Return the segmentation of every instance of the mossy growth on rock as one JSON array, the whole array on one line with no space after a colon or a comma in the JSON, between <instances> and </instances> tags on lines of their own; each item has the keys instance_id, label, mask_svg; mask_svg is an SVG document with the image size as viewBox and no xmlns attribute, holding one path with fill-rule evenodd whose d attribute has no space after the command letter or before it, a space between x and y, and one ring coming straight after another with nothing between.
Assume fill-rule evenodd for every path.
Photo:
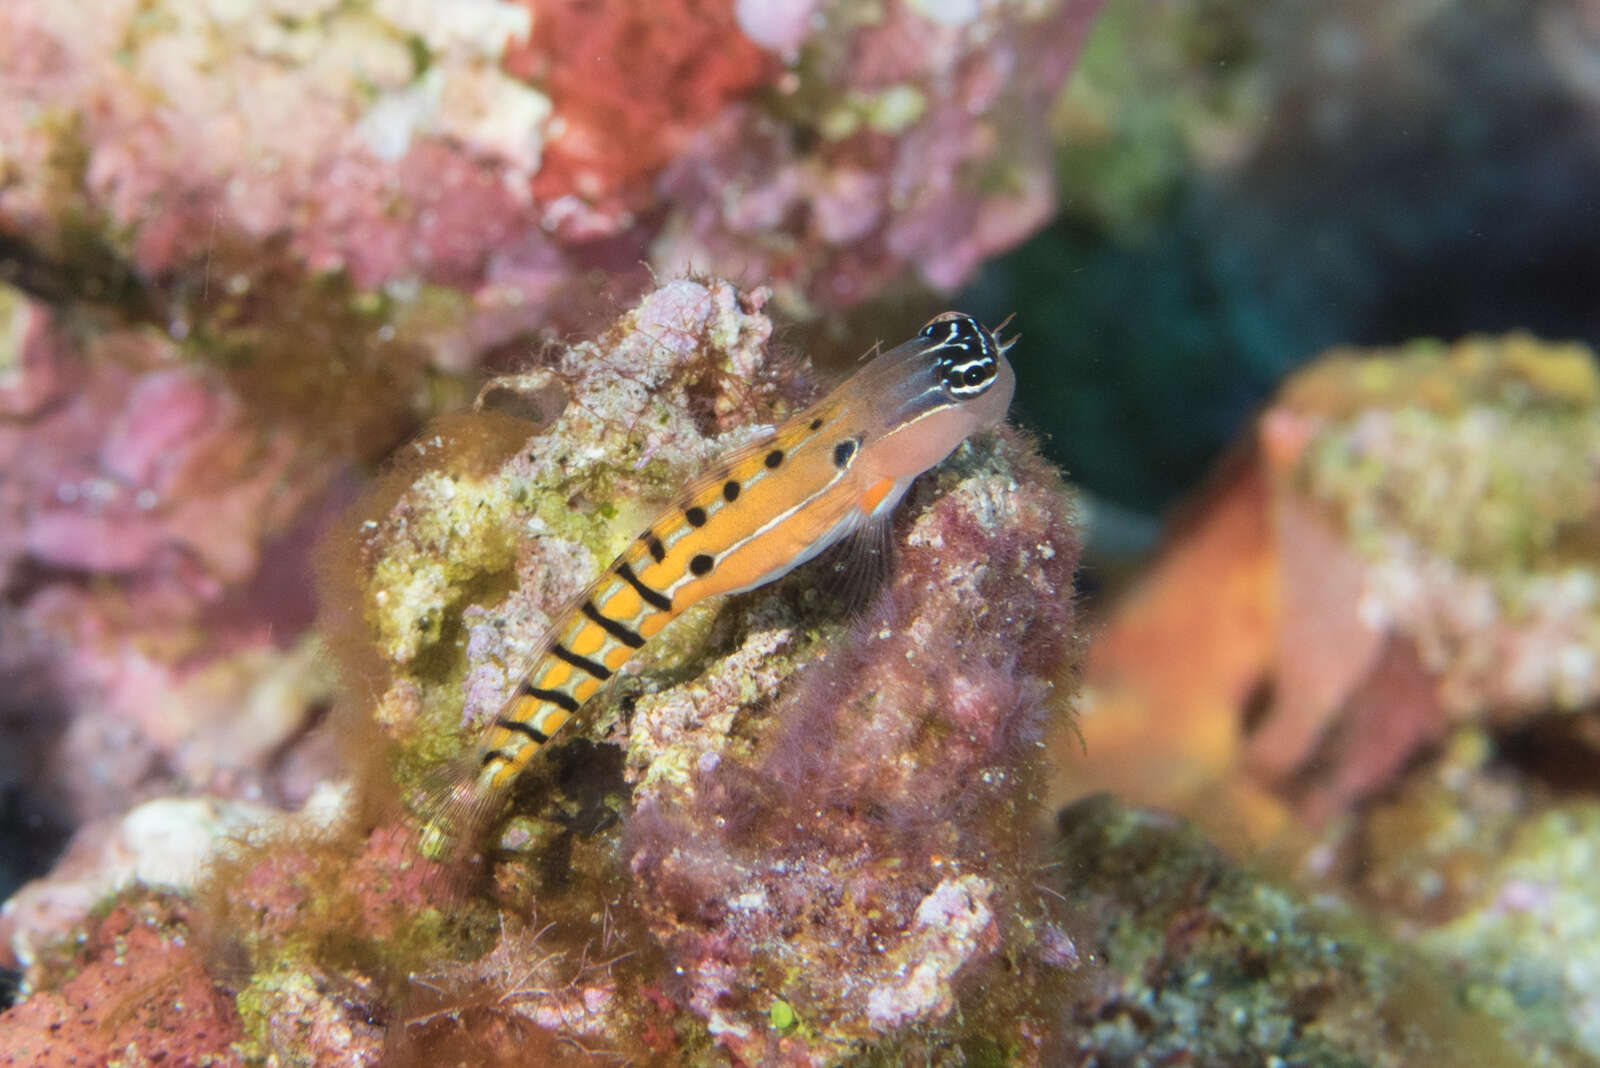
<instances>
[{"instance_id":1,"label":"mossy growth on rock","mask_svg":"<svg viewBox=\"0 0 1600 1068\"><path fill-rule=\"evenodd\" d=\"M1062 812L1050 882L1064 897L1078 954L1087 963L1062 1011L1070 1020L1061 1062L1136 1067L1183 1062L1212 1065L1296 1064L1329 1068L1446 1064L1474 1068L1506 1068L1528 1062L1491 1017L1464 1008L1412 951L1371 930L1351 911L1335 903L1313 901L1229 861L1194 828L1169 815L1126 808L1103 794L1080 801Z\"/></svg>"},{"instance_id":2,"label":"mossy growth on rock","mask_svg":"<svg viewBox=\"0 0 1600 1068\"><path fill-rule=\"evenodd\" d=\"M701 606L673 624L534 761L480 860L441 879L462 902L457 914L498 921L435 924L431 954L405 951L406 990L377 983L389 1047L423 1064L463 1058L505 1064L518 1044L547 1042L654 1063L1043 1063L1070 962L1053 896L1038 885L1041 736L1063 706L1078 649L1071 586L1078 550L1070 495L1022 436L1006 430L969 441L911 491L894 522L895 567L863 609L830 592L826 559L753 593ZM577 345L487 389L502 411L518 396L540 421L478 413L424 434L329 554L330 587L354 610L329 624L353 669L348 712L377 710L361 738L409 797L474 748L481 728L518 680L549 621L694 473L817 395L804 364L769 355L762 298L713 281L666 283L595 342ZM304 989L263 968L253 1034L271 1035L278 990ZM352 968L323 951L318 990ZM415 833L415 818L387 808L399 831ZM360 975L396 974L395 963L366 963Z\"/></svg>"},{"instance_id":3,"label":"mossy growth on rock","mask_svg":"<svg viewBox=\"0 0 1600 1068\"><path fill-rule=\"evenodd\" d=\"M1600 460L1600 381L1593 355L1579 346L1544 344L1524 334L1501 338L1472 338L1450 347L1423 341L1393 351L1333 353L1293 380L1283 399L1287 405L1323 417L1298 472L1309 495L1335 508L1358 548L1379 556L1389 535L1402 532L1458 567L1494 574L1509 594L1526 575L1592 559L1600 538L1600 486L1593 469ZM1589 457L1591 464L1573 463L1573 457Z\"/></svg>"}]
</instances>

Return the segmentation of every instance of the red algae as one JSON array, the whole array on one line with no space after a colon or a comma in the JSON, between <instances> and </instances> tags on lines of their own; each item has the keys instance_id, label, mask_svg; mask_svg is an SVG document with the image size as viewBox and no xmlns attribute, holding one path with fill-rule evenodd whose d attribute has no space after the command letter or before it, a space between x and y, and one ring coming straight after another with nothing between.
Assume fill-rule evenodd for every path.
<instances>
[{"instance_id":1,"label":"red algae","mask_svg":"<svg viewBox=\"0 0 1600 1068\"><path fill-rule=\"evenodd\" d=\"M150 898L115 905L88 926L86 938L73 957L73 974L51 990L34 995L0 1016L0 1064L40 1068L107 1063L228 1066L246 1063L232 1046L243 1034L230 994L215 982L187 930L193 908L173 898Z\"/></svg>"},{"instance_id":2,"label":"red algae","mask_svg":"<svg viewBox=\"0 0 1600 1068\"><path fill-rule=\"evenodd\" d=\"M525 0L533 15L533 32L526 43L508 50L503 62L508 73L545 88L562 123L548 139L533 190L542 199L551 200L574 193L592 205L612 205L631 210L643 203L653 176L679 152L687 136L710 120L726 103L774 81L782 68L740 31L734 19L731 0L672 0L644 5L623 1L541 3Z\"/></svg>"}]
</instances>

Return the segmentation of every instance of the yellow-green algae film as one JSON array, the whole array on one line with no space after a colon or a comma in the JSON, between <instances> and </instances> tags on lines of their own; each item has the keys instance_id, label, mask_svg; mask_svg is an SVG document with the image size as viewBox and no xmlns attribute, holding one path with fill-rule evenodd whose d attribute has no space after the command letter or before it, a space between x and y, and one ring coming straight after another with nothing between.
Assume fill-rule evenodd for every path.
<instances>
[{"instance_id":1,"label":"yellow-green algae film","mask_svg":"<svg viewBox=\"0 0 1600 1068\"><path fill-rule=\"evenodd\" d=\"M1460 566L1514 576L1592 557L1600 539L1600 379L1593 354L1577 344L1544 344L1524 334L1499 339L1471 338L1450 347L1426 340L1392 351L1332 354L1296 380L1286 400L1292 406L1313 406L1326 417L1305 457L1302 478L1311 495L1336 509L1359 548L1378 553L1383 532L1398 528Z\"/></svg>"}]
</instances>

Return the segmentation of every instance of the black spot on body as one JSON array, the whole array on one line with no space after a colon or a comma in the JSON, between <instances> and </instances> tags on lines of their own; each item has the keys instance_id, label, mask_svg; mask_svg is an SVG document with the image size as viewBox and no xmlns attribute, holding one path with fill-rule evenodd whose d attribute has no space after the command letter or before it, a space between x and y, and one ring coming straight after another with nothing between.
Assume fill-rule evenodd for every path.
<instances>
[{"instance_id":1,"label":"black spot on body","mask_svg":"<svg viewBox=\"0 0 1600 1068\"><path fill-rule=\"evenodd\" d=\"M824 420L820 417L812 419L809 425L809 429L813 432L820 429L824 425Z\"/></svg>"},{"instance_id":2,"label":"black spot on body","mask_svg":"<svg viewBox=\"0 0 1600 1068\"><path fill-rule=\"evenodd\" d=\"M687 522L694 527L699 527L704 525L707 520L707 515L704 509L698 506L693 506L685 510L684 514Z\"/></svg>"},{"instance_id":3,"label":"black spot on body","mask_svg":"<svg viewBox=\"0 0 1600 1068\"><path fill-rule=\"evenodd\" d=\"M740 493L741 488L739 483L733 479L725 482L722 488L722 494L725 500L730 503L736 501Z\"/></svg>"},{"instance_id":4,"label":"black spot on body","mask_svg":"<svg viewBox=\"0 0 1600 1068\"><path fill-rule=\"evenodd\" d=\"M780 449L774 449L767 454L764 461L767 468L774 469L780 466L784 459L784 452Z\"/></svg>"},{"instance_id":5,"label":"black spot on body","mask_svg":"<svg viewBox=\"0 0 1600 1068\"><path fill-rule=\"evenodd\" d=\"M653 531L647 531L642 538L652 558L658 563L662 562L665 557L665 547Z\"/></svg>"},{"instance_id":6,"label":"black spot on body","mask_svg":"<svg viewBox=\"0 0 1600 1068\"><path fill-rule=\"evenodd\" d=\"M859 446L858 440L853 438L841 441L836 444L833 451L833 461L836 466L841 469L847 468L853 459Z\"/></svg>"},{"instance_id":7,"label":"black spot on body","mask_svg":"<svg viewBox=\"0 0 1600 1068\"><path fill-rule=\"evenodd\" d=\"M713 558L707 554L702 553L694 556L688 564L690 572L696 576L703 576L710 572L714 564Z\"/></svg>"}]
</instances>

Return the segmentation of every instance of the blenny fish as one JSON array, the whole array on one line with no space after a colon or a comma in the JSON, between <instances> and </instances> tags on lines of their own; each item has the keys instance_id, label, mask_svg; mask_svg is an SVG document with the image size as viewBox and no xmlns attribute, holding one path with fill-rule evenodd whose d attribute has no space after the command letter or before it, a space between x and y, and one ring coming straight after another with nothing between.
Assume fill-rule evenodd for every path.
<instances>
[{"instance_id":1,"label":"blenny fish","mask_svg":"<svg viewBox=\"0 0 1600 1068\"><path fill-rule=\"evenodd\" d=\"M933 318L911 339L881 354L823 398L766 436L725 456L656 518L569 607L557 615L534 666L486 730L476 768L439 792L423 837L424 852L436 857L488 822L501 808L512 784L537 753L647 641L678 615L706 597L747 591L774 581L849 537L869 546L884 542L894 507L917 476L940 462L970 435L1002 424L1016 385L1006 354L1016 339L1003 341L969 315L950 311Z\"/></svg>"}]
</instances>

